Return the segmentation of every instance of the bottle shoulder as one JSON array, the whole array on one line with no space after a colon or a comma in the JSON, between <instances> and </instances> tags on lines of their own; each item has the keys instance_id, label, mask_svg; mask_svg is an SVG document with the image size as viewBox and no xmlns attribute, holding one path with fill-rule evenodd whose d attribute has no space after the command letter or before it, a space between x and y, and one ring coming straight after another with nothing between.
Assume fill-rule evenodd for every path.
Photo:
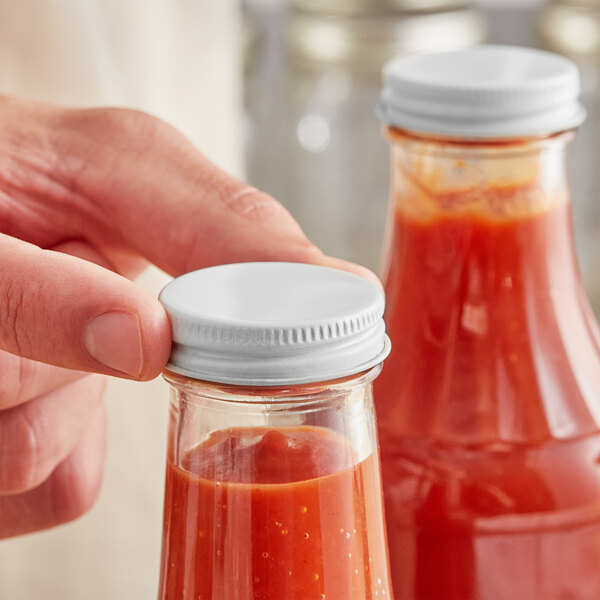
<instances>
[{"instance_id":1,"label":"bottle shoulder","mask_svg":"<svg viewBox=\"0 0 600 600\"><path fill-rule=\"evenodd\" d=\"M399 219L387 291L386 322L393 349L375 386L375 396L382 433L419 436L471 444L505 440L517 443L582 437L600 430L600 338L597 325L582 288L576 266L568 211L564 208L523 220L491 224L468 218L416 227L403 218Z\"/></svg>"}]
</instances>

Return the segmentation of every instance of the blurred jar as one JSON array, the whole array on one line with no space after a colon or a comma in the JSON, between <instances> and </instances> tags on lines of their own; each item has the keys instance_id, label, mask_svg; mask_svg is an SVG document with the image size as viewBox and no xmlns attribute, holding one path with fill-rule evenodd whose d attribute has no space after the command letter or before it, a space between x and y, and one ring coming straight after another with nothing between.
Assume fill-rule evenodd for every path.
<instances>
[{"instance_id":1,"label":"blurred jar","mask_svg":"<svg viewBox=\"0 0 600 600\"><path fill-rule=\"evenodd\" d=\"M245 263L210 268L181 276L165 288L160 297L171 319L174 344L165 378L170 385L171 396L160 592L160 600L208 599L247 600L262 598L282 600L391 598L372 387L389 347L383 322L383 294L373 285L357 275L313 265L277 263Z\"/></svg>"},{"instance_id":2,"label":"blurred jar","mask_svg":"<svg viewBox=\"0 0 600 600\"><path fill-rule=\"evenodd\" d=\"M598 599L600 592L600 334L581 285L573 248L566 154L575 129L583 120L586 112L578 102L579 80L575 66L564 58L536 50L513 47L483 46L467 51L400 58L387 66L379 113L387 125L393 159L391 192L395 208L395 229L386 284L386 322L394 349L375 386L393 583L398 599Z\"/></svg>"},{"instance_id":3,"label":"blurred jar","mask_svg":"<svg viewBox=\"0 0 600 600\"><path fill-rule=\"evenodd\" d=\"M539 25L539 31L544 41L556 51L564 54L575 55L595 55L600 56L600 2L596 0L548 0L544 5L540 14Z\"/></svg>"},{"instance_id":4,"label":"blurred jar","mask_svg":"<svg viewBox=\"0 0 600 600\"><path fill-rule=\"evenodd\" d=\"M483 22L468 2L440 0L419 1L296 0L289 9L261 11L247 6L248 39L245 82L247 120L246 155L247 175L250 183L270 193L287 206L309 237L326 252L378 269L388 207L386 183L389 171L389 160L387 148L379 133L373 109L379 90L381 65L390 57L398 54L466 46L479 42L484 34Z\"/></svg>"}]
</instances>

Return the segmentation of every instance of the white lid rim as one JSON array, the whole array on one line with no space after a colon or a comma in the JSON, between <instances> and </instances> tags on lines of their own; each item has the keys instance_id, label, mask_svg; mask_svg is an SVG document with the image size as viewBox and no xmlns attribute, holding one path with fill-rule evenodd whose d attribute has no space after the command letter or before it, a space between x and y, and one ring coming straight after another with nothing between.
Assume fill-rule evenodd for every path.
<instances>
[{"instance_id":1,"label":"white lid rim","mask_svg":"<svg viewBox=\"0 0 600 600\"><path fill-rule=\"evenodd\" d=\"M534 127L535 120L529 115L524 115L519 123L515 118L498 120L494 123L491 119L486 119L478 123L472 119L467 123L460 123L458 117L453 121L447 118L420 118L416 116L411 116L404 112L397 112L378 101L375 112L379 119L387 126L414 132L435 135L441 135L463 139L509 139L527 136L544 136L575 129L583 123L587 116L587 109L579 102L570 116L556 123L551 127L546 123Z\"/></svg>"},{"instance_id":2,"label":"white lid rim","mask_svg":"<svg viewBox=\"0 0 600 600\"><path fill-rule=\"evenodd\" d=\"M342 340L369 330L383 318L383 303L379 306L372 306L356 313L342 314L336 319L336 325L346 327L346 331L339 330L334 333L326 333L332 326L331 319L299 320L283 325L273 322L224 319L217 326L209 319L196 315L189 311L170 309L173 341L182 344L195 345L199 339L198 332L202 331L202 338L206 340L209 335L211 344L226 344L230 349L232 344L237 345L257 344L255 340L249 341L249 337L279 338L279 341L272 341L264 345L282 347L306 344L316 345L328 343L332 340ZM239 329L243 328L243 339L231 339L240 336ZM190 317L195 320L192 327L189 322ZM313 336L315 331L319 332L318 337Z\"/></svg>"},{"instance_id":3,"label":"white lid rim","mask_svg":"<svg viewBox=\"0 0 600 600\"><path fill-rule=\"evenodd\" d=\"M170 371L197 380L209 382L252 387L277 387L291 385L300 385L334 380L364 372L382 363L387 357L391 350L391 343L389 337L385 334L383 347L378 354L371 359L356 365L320 373L314 371L309 375L286 377L276 375L268 377L264 376L258 377L248 376L244 377L223 373L217 373L212 369L204 371L197 368L186 368L169 362L166 367Z\"/></svg>"}]
</instances>

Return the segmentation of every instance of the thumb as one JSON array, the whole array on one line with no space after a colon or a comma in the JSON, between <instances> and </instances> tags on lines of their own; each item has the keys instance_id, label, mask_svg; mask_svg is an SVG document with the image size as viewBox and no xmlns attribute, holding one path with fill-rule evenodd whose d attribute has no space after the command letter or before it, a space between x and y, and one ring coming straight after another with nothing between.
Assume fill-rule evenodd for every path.
<instances>
[{"instance_id":1,"label":"thumb","mask_svg":"<svg viewBox=\"0 0 600 600\"><path fill-rule=\"evenodd\" d=\"M0 348L23 357L63 367L146 380L157 376L167 361L171 346L170 327L166 313L157 300L128 280L106 269L69 255L42 249L9 236L0 235L0 297L4 298L0 306Z\"/></svg>"}]
</instances>

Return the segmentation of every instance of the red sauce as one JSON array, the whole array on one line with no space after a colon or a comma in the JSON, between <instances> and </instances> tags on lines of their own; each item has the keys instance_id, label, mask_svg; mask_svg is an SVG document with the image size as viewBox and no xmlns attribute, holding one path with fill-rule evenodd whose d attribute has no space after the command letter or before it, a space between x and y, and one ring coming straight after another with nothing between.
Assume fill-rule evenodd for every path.
<instances>
[{"instance_id":1,"label":"red sauce","mask_svg":"<svg viewBox=\"0 0 600 600\"><path fill-rule=\"evenodd\" d=\"M597 431L600 414L600 347L598 330L580 284L575 264L568 204L559 202L545 210L516 216L442 210L423 219L398 210L387 286L387 326L393 350L375 384L392 578L397 598L424 599L600 599L600 438ZM488 189L488 206L529 192L527 188ZM453 199L448 195L439 206L451 206Z\"/></svg>"},{"instance_id":2,"label":"red sauce","mask_svg":"<svg viewBox=\"0 0 600 600\"><path fill-rule=\"evenodd\" d=\"M391 597L380 490L379 465L375 453L356 465L350 447L339 437L321 427L276 428L239 428L215 432L203 443L183 457L181 469L170 462L167 467L161 596L162 600L210 599L245 600L360 600Z\"/></svg>"}]
</instances>

